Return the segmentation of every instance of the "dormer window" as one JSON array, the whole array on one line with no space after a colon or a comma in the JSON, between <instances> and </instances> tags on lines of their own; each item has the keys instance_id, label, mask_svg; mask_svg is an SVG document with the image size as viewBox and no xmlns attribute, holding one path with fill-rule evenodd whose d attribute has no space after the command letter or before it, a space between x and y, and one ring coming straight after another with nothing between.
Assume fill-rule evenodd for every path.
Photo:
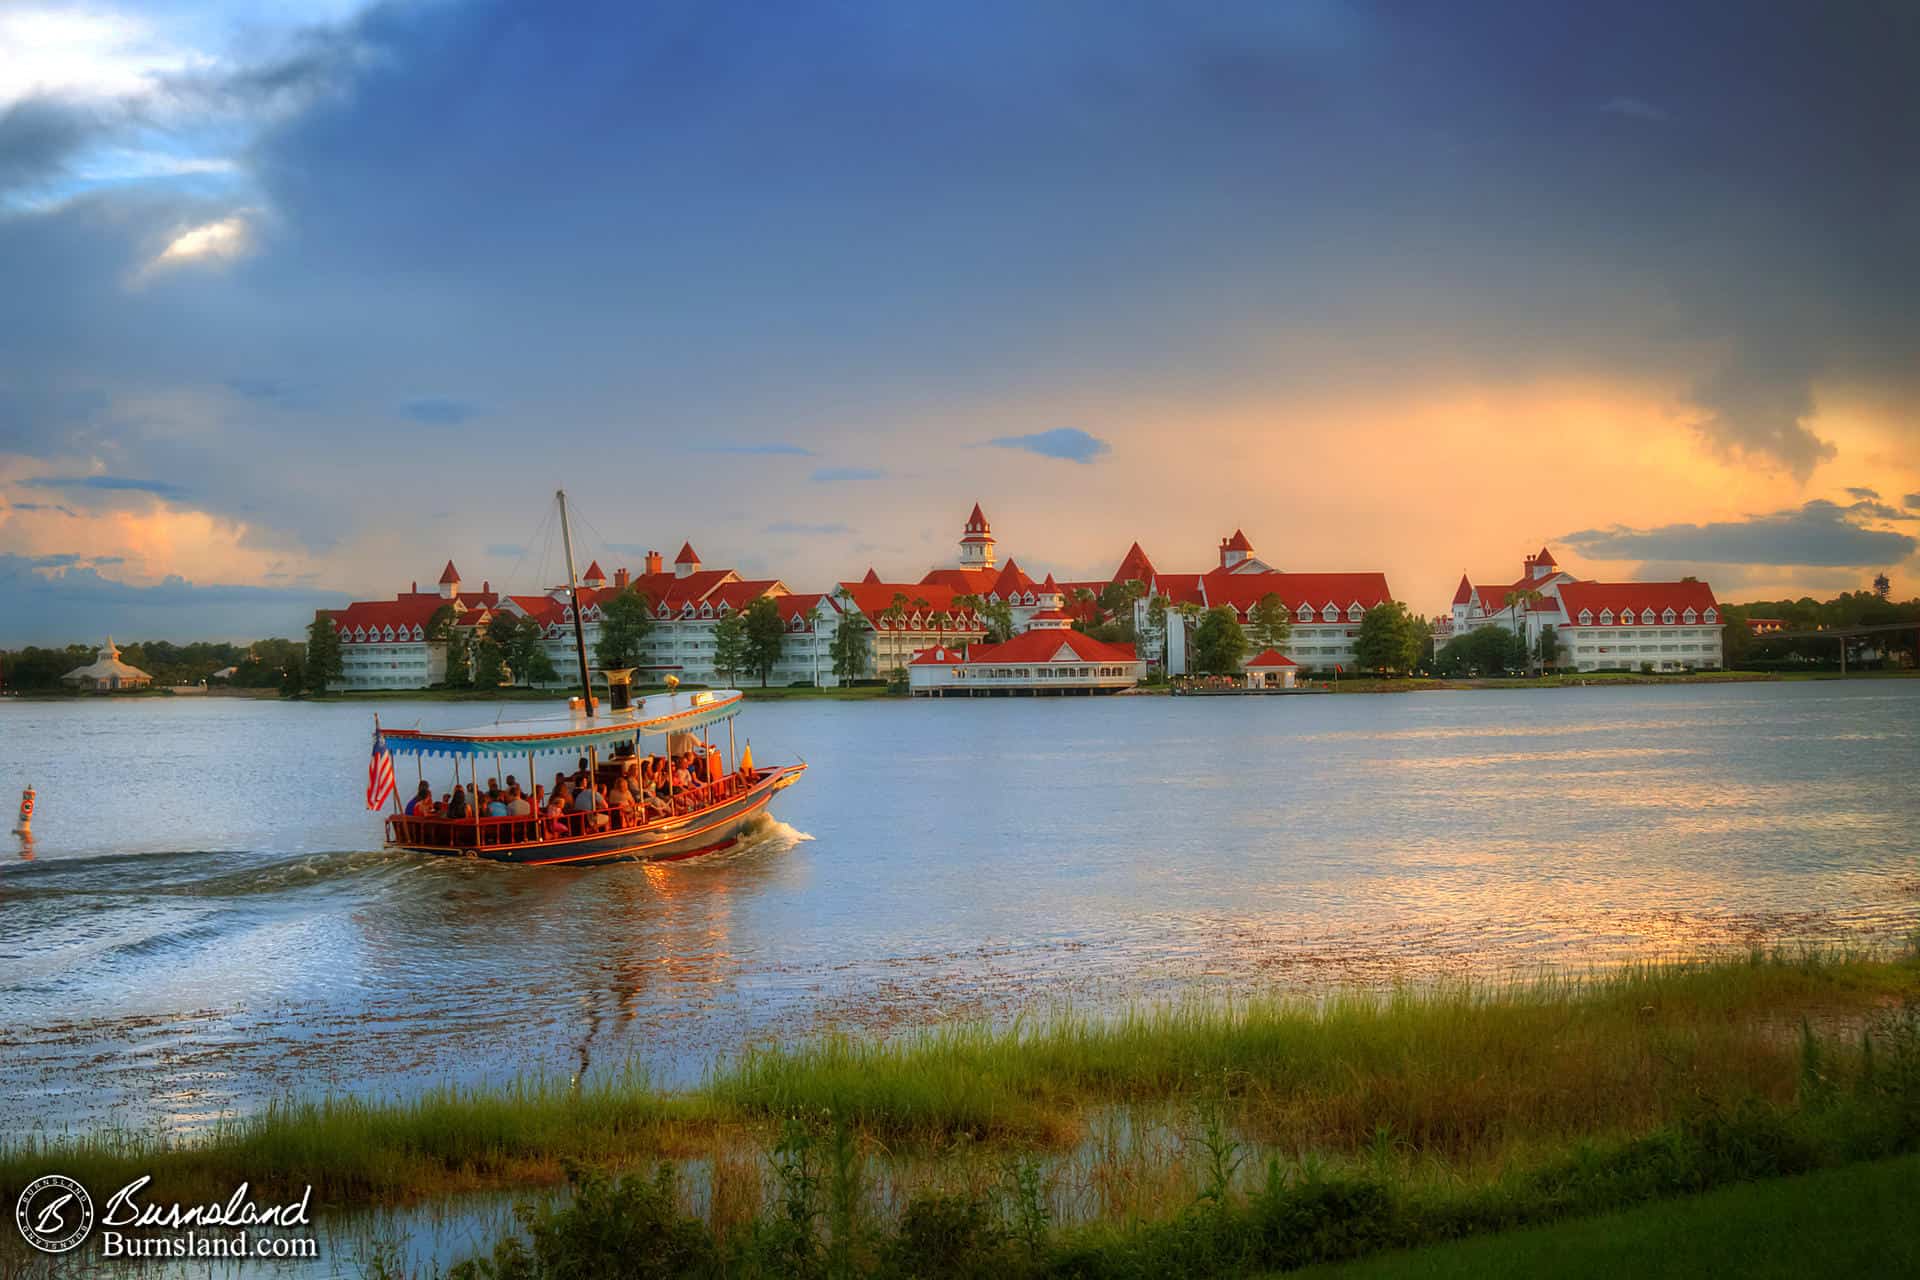
<instances>
[{"instance_id":1,"label":"dormer window","mask_svg":"<svg viewBox=\"0 0 1920 1280\"><path fill-rule=\"evenodd\" d=\"M657 617L664 619L668 618L672 615L669 607L664 603L657 608Z\"/></svg>"},{"instance_id":2,"label":"dormer window","mask_svg":"<svg viewBox=\"0 0 1920 1280\"><path fill-rule=\"evenodd\" d=\"M714 616L712 605L703 603L699 611L699 616L703 618L710 618Z\"/></svg>"},{"instance_id":3,"label":"dormer window","mask_svg":"<svg viewBox=\"0 0 1920 1280\"><path fill-rule=\"evenodd\" d=\"M1315 620L1315 613L1313 607L1309 604L1302 603L1298 610L1298 616L1300 621L1310 623Z\"/></svg>"},{"instance_id":4,"label":"dormer window","mask_svg":"<svg viewBox=\"0 0 1920 1280\"><path fill-rule=\"evenodd\" d=\"M1688 624L1693 624L1697 619L1698 615L1696 610L1689 606L1682 616L1684 622Z\"/></svg>"},{"instance_id":5,"label":"dormer window","mask_svg":"<svg viewBox=\"0 0 1920 1280\"><path fill-rule=\"evenodd\" d=\"M1592 614L1590 609L1583 609L1579 615L1579 623L1584 626L1592 624Z\"/></svg>"},{"instance_id":6,"label":"dormer window","mask_svg":"<svg viewBox=\"0 0 1920 1280\"><path fill-rule=\"evenodd\" d=\"M1669 607L1663 611L1661 621L1666 624L1671 624L1676 621L1676 612Z\"/></svg>"},{"instance_id":7,"label":"dormer window","mask_svg":"<svg viewBox=\"0 0 1920 1280\"><path fill-rule=\"evenodd\" d=\"M1331 599L1320 609L1320 615L1323 621L1332 622L1338 621L1340 617L1340 611L1337 605Z\"/></svg>"},{"instance_id":8,"label":"dormer window","mask_svg":"<svg viewBox=\"0 0 1920 1280\"><path fill-rule=\"evenodd\" d=\"M1705 623L1712 624L1716 622L1716 610L1712 608L1707 608L1702 616Z\"/></svg>"},{"instance_id":9,"label":"dormer window","mask_svg":"<svg viewBox=\"0 0 1920 1280\"><path fill-rule=\"evenodd\" d=\"M1363 617L1364 611L1358 602L1351 603L1347 611L1347 616L1350 621L1359 621Z\"/></svg>"},{"instance_id":10,"label":"dormer window","mask_svg":"<svg viewBox=\"0 0 1920 1280\"><path fill-rule=\"evenodd\" d=\"M1600 616L1601 625L1611 625L1614 621L1614 615L1612 610L1609 608L1603 610Z\"/></svg>"}]
</instances>

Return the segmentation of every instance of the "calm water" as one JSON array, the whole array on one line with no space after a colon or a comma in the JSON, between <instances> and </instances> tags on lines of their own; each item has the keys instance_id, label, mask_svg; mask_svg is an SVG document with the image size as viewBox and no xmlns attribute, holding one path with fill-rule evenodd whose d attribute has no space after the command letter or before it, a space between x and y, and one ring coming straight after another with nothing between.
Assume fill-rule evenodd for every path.
<instances>
[{"instance_id":1,"label":"calm water","mask_svg":"<svg viewBox=\"0 0 1920 1280\"><path fill-rule=\"evenodd\" d=\"M115 1122L189 1127L290 1091L404 1092L432 1082L604 1069L639 1058L664 1078L684 1080L744 1040L841 1024L875 1029L1044 1004L1151 998L1196 985L1310 987L1466 970L1485 972L1806 939L1893 942L1920 925L1920 681L1271 698L753 705L741 722L762 761L804 755L814 766L749 849L688 864L543 871L382 853L362 799L370 708L179 699L0 704L0 794L34 783L41 799L32 853L0 845L0 1046L8 1070L0 1130ZM381 704L383 721L468 724L493 718L480 706Z\"/></svg>"}]
</instances>

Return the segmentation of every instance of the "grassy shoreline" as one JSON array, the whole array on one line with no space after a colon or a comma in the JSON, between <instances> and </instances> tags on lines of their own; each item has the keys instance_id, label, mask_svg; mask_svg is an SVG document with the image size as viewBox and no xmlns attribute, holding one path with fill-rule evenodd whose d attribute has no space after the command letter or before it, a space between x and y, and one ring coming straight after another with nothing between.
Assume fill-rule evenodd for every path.
<instances>
[{"instance_id":1,"label":"grassy shoreline","mask_svg":"<svg viewBox=\"0 0 1920 1280\"><path fill-rule=\"evenodd\" d=\"M522 1212L529 1237L503 1237L483 1274L504 1278L599 1274L645 1255L662 1275L1237 1275L1343 1260L1604 1213L1760 1178L1799 1174L1920 1151L1920 953L1892 956L1780 953L1511 982L1164 1004L1099 1018L1067 1011L1006 1026L945 1025L880 1040L840 1035L749 1047L686 1091L661 1091L637 1071L583 1082L529 1080L498 1088L445 1088L404 1100L333 1098L288 1102L190 1139L111 1129L0 1145L0 1200L47 1171L104 1191L150 1173L156 1197L219 1200L244 1180L265 1200L310 1184L322 1210L397 1204L479 1190L537 1192Z\"/></svg>"},{"instance_id":2,"label":"grassy shoreline","mask_svg":"<svg viewBox=\"0 0 1920 1280\"><path fill-rule=\"evenodd\" d=\"M288 1101L192 1138L113 1129L0 1144L0 1199L43 1172L62 1170L106 1184L146 1171L169 1185L212 1190L242 1177L270 1190L314 1183L317 1200L335 1206L556 1182L570 1163L626 1169L710 1152L725 1139L759 1143L788 1116L831 1115L887 1150L924 1156L963 1147L1003 1153L1063 1153L1084 1145L1100 1117L1135 1108L1184 1108L1204 1097L1226 1108L1237 1131L1259 1146L1344 1159L1368 1152L1383 1127L1420 1154L1464 1175L1596 1136L1639 1133L1675 1119L1706 1092L1785 1105L1799 1086L1802 1024L1828 1040L1835 1062L1857 1052L1862 1029L1907 1002L1920 1008L1920 964L1911 953L1896 959L1803 956L1638 967L1584 979L1336 994L1318 1002L1276 997L1156 1006L1105 1019L1068 1013L1000 1028L954 1024L880 1040L830 1035L791 1045L752 1045L689 1091L662 1092L635 1071L583 1083L527 1080L495 1088L441 1088L405 1101L338 1097Z\"/></svg>"}]
</instances>

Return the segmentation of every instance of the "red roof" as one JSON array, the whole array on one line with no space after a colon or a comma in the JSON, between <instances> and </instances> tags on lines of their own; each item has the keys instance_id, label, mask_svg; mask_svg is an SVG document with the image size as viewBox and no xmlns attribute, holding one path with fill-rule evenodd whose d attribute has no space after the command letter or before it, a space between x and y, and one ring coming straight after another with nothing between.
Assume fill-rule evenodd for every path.
<instances>
[{"instance_id":1,"label":"red roof","mask_svg":"<svg viewBox=\"0 0 1920 1280\"><path fill-rule=\"evenodd\" d=\"M1557 568L1557 563L1547 547L1544 546L1534 559L1534 563Z\"/></svg>"},{"instance_id":2,"label":"red roof","mask_svg":"<svg viewBox=\"0 0 1920 1280\"><path fill-rule=\"evenodd\" d=\"M1016 594L1032 590L1036 584L1017 564L1015 560L1009 559L990 589L990 593L999 595L1003 599L1009 599Z\"/></svg>"},{"instance_id":3,"label":"red roof","mask_svg":"<svg viewBox=\"0 0 1920 1280\"><path fill-rule=\"evenodd\" d=\"M982 568L977 569L945 568L929 571L920 582L924 584L937 584L945 586L960 594L984 594L993 589L999 575L997 570Z\"/></svg>"},{"instance_id":4,"label":"red roof","mask_svg":"<svg viewBox=\"0 0 1920 1280\"><path fill-rule=\"evenodd\" d=\"M1560 596L1569 620L1575 625L1599 625L1600 614L1611 609L1616 622L1624 610L1639 612L1651 608L1658 617L1671 607L1678 620L1689 607L1702 616L1707 609L1717 609L1717 603L1709 585L1703 582L1634 582L1622 583L1570 582L1560 586ZM1592 623L1580 623L1579 618L1583 610L1592 614ZM1644 619L1638 625L1648 625Z\"/></svg>"},{"instance_id":5,"label":"red roof","mask_svg":"<svg viewBox=\"0 0 1920 1280\"><path fill-rule=\"evenodd\" d=\"M983 533L989 531L990 526L979 504L975 502L967 521L966 527L968 531L978 530Z\"/></svg>"},{"instance_id":6,"label":"red roof","mask_svg":"<svg viewBox=\"0 0 1920 1280\"><path fill-rule=\"evenodd\" d=\"M1223 543L1223 550L1237 551L1249 553L1253 551L1252 545L1241 530L1237 528L1231 538Z\"/></svg>"},{"instance_id":7,"label":"red roof","mask_svg":"<svg viewBox=\"0 0 1920 1280\"><path fill-rule=\"evenodd\" d=\"M439 579L440 584L455 584L460 581L460 577L452 561L449 560Z\"/></svg>"},{"instance_id":8,"label":"red roof","mask_svg":"<svg viewBox=\"0 0 1920 1280\"><path fill-rule=\"evenodd\" d=\"M1356 602L1363 611L1392 599L1384 574L1376 572L1342 573L1235 573L1218 568L1203 576L1206 606L1228 604L1244 616L1268 594L1276 594L1295 616L1309 605L1317 611L1330 602L1343 611Z\"/></svg>"},{"instance_id":9,"label":"red roof","mask_svg":"<svg viewBox=\"0 0 1920 1280\"><path fill-rule=\"evenodd\" d=\"M1061 609L1040 609L1031 615L1030 621L1063 621L1070 622L1080 615Z\"/></svg>"},{"instance_id":10,"label":"red roof","mask_svg":"<svg viewBox=\"0 0 1920 1280\"><path fill-rule=\"evenodd\" d=\"M1019 662L1024 663L1040 663L1053 661L1132 662L1137 660L1134 646L1100 641L1084 633L1070 630L1041 629L1024 632L1001 644L975 644L969 647L967 660L970 664ZM1066 656L1059 656L1064 648Z\"/></svg>"},{"instance_id":11,"label":"red roof","mask_svg":"<svg viewBox=\"0 0 1920 1280\"><path fill-rule=\"evenodd\" d=\"M875 569L870 566L865 575L861 580L863 584L878 584L881 580Z\"/></svg>"},{"instance_id":12,"label":"red roof","mask_svg":"<svg viewBox=\"0 0 1920 1280\"><path fill-rule=\"evenodd\" d=\"M1203 581L1206 575L1196 574L1170 574L1157 576L1153 584L1159 593L1166 596L1172 605L1188 604L1206 604Z\"/></svg>"},{"instance_id":13,"label":"red roof","mask_svg":"<svg viewBox=\"0 0 1920 1280\"><path fill-rule=\"evenodd\" d=\"M691 546L690 542L684 542L675 560L674 564L700 563L700 559Z\"/></svg>"},{"instance_id":14,"label":"red roof","mask_svg":"<svg viewBox=\"0 0 1920 1280\"><path fill-rule=\"evenodd\" d=\"M1245 668L1272 668L1293 667L1298 665L1294 661L1271 648L1267 648L1257 655L1243 664Z\"/></svg>"},{"instance_id":15,"label":"red roof","mask_svg":"<svg viewBox=\"0 0 1920 1280\"><path fill-rule=\"evenodd\" d=\"M915 651L909 661L909 665L948 665L966 661L965 649L946 646L936 646Z\"/></svg>"},{"instance_id":16,"label":"red roof","mask_svg":"<svg viewBox=\"0 0 1920 1280\"><path fill-rule=\"evenodd\" d=\"M945 585L928 583L906 584L861 582L840 584L844 596L851 599L855 608L878 630L887 630L889 625L882 615L891 606L896 593L907 597L903 607L908 615L902 629L912 629L911 616L918 612L922 619L921 630L935 631L948 629L940 619L949 612L954 615L952 630L974 632L981 629L971 613L954 605L954 596L962 594ZM913 603L917 600L926 600L924 608Z\"/></svg>"},{"instance_id":17,"label":"red roof","mask_svg":"<svg viewBox=\"0 0 1920 1280\"><path fill-rule=\"evenodd\" d=\"M1146 583L1151 583L1155 576L1154 566L1136 540L1131 545L1113 575L1111 582L1124 582L1131 579L1136 579Z\"/></svg>"},{"instance_id":18,"label":"red roof","mask_svg":"<svg viewBox=\"0 0 1920 1280\"><path fill-rule=\"evenodd\" d=\"M595 559L589 566L582 579L582 582L605 581L606 576Z\"/></svg>"},{"instance_id":19,"label":"red roof","mask_svg":"<svg viewBox=\"0 0 1920 1280\"><path fill-rule=\"evenodd\" d=\"M1474 595L1474 589L1470 583L1468 576L1463 572L1462 578L1451 603L1455 605L1470 603Z\"/></svg>"},{"instance_id":20,"label":"red roof","mask_svg":"<svg viewBox=\"0 0 1920 1280\"><path fill-rule=\"evenodd\" d=\"M1060 590L1052 573L1050 571L1042 584L1042 590L1048 593L1055 594L1059 594Z\"/></svg>"}]
</instances>

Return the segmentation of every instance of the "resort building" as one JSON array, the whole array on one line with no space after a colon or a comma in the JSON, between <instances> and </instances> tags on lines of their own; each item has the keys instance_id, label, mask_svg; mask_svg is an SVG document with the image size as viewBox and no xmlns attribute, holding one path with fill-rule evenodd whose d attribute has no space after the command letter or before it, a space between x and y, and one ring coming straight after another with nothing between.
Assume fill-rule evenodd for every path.
<instances>
[{"instance_id":1,"label":"resort building","mask_svg":"<svg viewBox=\"0 0 1920 1280\"><path fill-rule=\"evenodd\" d=\"M96 661L72 671L61 677L62 682L84 691L104 693L148 688L153 682L150 674L121 660L121 652L108 636L104 646L96 651Z\"/></svg>"},{"instance_id":2,"label":"resort building","mask_svg":"<svg viewBox=\"0 0 1920 1280\"><path fill-rule=\"evenodd\" d=\"M1544 549L1524 559L1521 578L1494 586L1478 586L1463 574L1452 603L1451 615L1436 631L1437 642L1484 627L1498 627L1521 636L1536 653L1542 633L1552 627L1557 643L1556 666L1577 671L1616 669L1671 671L1719 668L1722 664L1722 615L1709 585L1701 581L1604 583L1583 581L1559 568L1549 549Z\"/></svg>"},{"instance_id":3,"label":"resort building","mask_svg":"<svg viewBox=\"0 0 1920 1280\"><path fill-rule=\"evenodd\" d=\"M1134 686L1145 674L1145 663L1138 659L1133 645L1107 643L1070 628L1074 616L1058 607L1058 588L1050 594L1054 604L1036 611L1027 630L1000 644L973 643L960 648L940 644L914 654L908 666L909 692L915 696L1047 696L1109 694Z\"/></svg>"},{"instance_id":4,"label":"resort building","mask_svg":"<svg viewBox=\"0 0 1920 1280\"><path fill-rule=\"evenodd\" d=\"M658 552L647 553L644 573L634 578L622 567L610 579L596 562L587 567L578 594L591 674L599 678L595 654L606 604L622 591L637 591L646 597L654 617L636 679L655 684L670 674L688 684L719 684L724 676L713 667L715 625L765 595L777 600L788 632L782 655L769 674L768 684L833 683L829 647L839 612L830 597L792 592L777 579L747 580L732 569L707 569L686 543L669 571ZM499 595L486 583L480 592L462 592L458 571L449 560L436 593L408 592L391 601L357 602L340 611L321 611L333 619L342 642L342 677L329 686L336 689L427 688L446 680L446 641L426 638L431 620L443 605L451 609L451 625L477 640L498 613L513 613L538 623L559 688L576 683L577 661L569 590L562 584L542 594ZM736 683L747 679L746 673L733 673Z\"/></svg>"},{"instance_id":5,"label":"resort building","mask_svg":"<svg viewBox=\"0 0 1920 1280\"><path fill-rule=\"evenodd\" d=\"M1202 573L1160 573L1137 542L1130 545L1111 582L1141 581L1147 593L1135 603L1135 625L1146 646L1163 660L1168 675L1188 673L1188 627L1183 618L1195 617L1216 606L1229 606L1244 629L1252 625L1255 609L1270 595L1278 598L1287 611L1291 626L1286 655L1302 670L1330 671L1353 666L1353 644L1366 611L1393 598L1383 572L1285 572L1260 559L1245 533L1239 529L1219 543L1217 567ZM1151 599L1156 595L1166 597L1169 617L1164 636L1156 634L1148 622Z\"/></svg>"},{"instance_id":6,"label":"resort building","mask_svg":"<svg viewBox=\"0 0 1920 1280\"><path fill-rule=\"evenodd\" d=\"M1296 687L1298 666L1290 659L1270 647L1241 664L1250 689L1291 689Z\"/></svg>"}]
</instances>

